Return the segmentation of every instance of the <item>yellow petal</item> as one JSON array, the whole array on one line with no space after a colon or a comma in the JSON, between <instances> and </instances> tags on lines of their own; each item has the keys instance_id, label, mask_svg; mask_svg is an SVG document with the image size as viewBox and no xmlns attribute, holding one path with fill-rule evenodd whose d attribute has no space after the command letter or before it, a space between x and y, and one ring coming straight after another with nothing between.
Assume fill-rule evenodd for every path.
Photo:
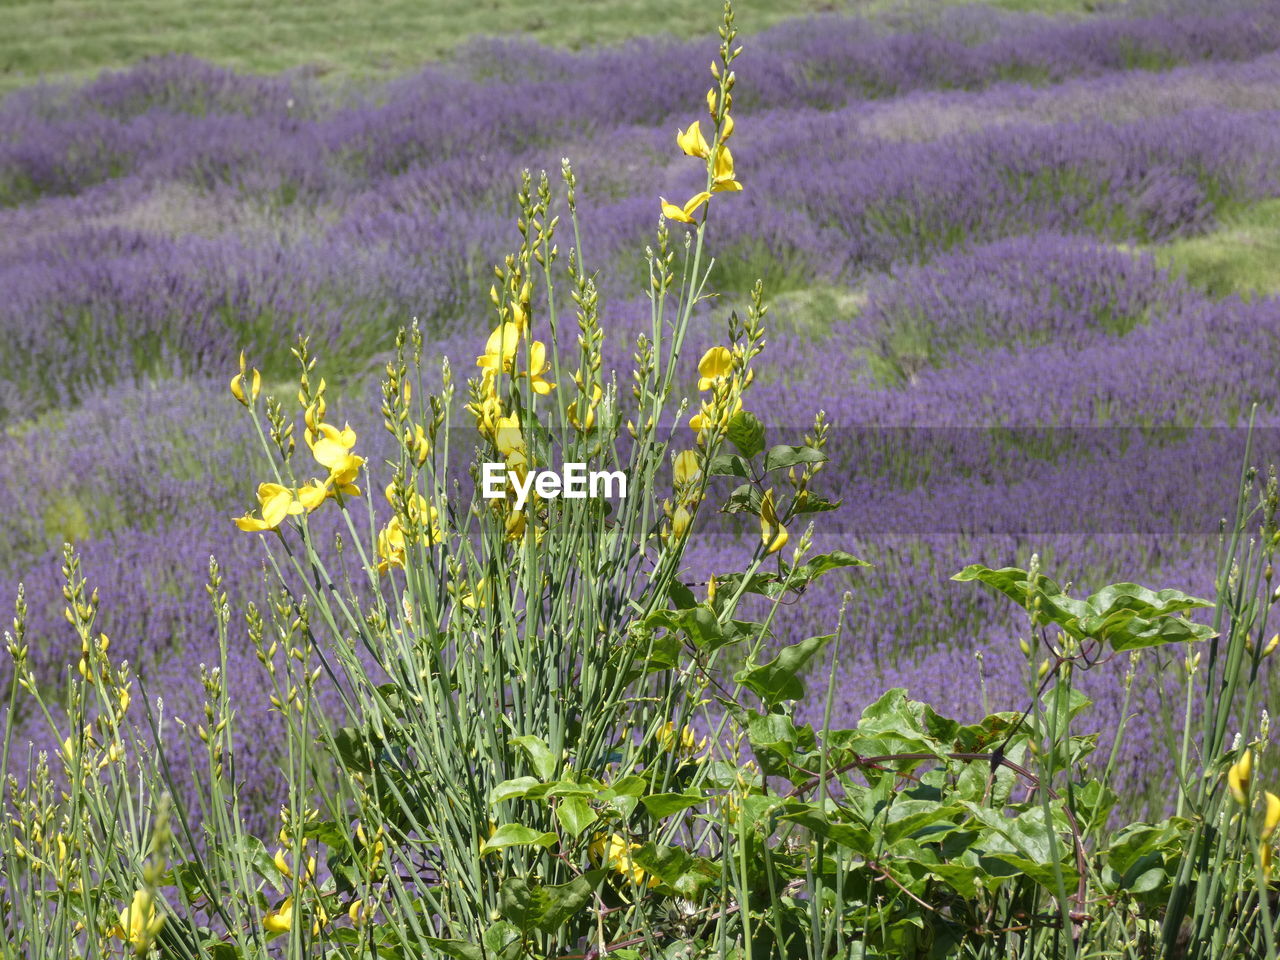
<instances>
[{"instance_id":1,"label":"yellow petal","mask_svg":"<svg viewBox=\"0 0 1280 960\"><path fill-rule=\"evenodd\" d=\"M664 198L660 197L662 214L666 219L678 222L689 223L694 223L693 218L684 212L683 208L671 203Z\"/></svg>"},{"instance_id":2,"label":"yellow petal","mask_svg":"<svg viewBox=\"0 0 1280 960\"><path fill-rule=\"evenodd\" d=\"M709 155L709 147L700 130L700 123L695 121L684 131L677 133L677 144L686 155L705 158Z\"/></svg>"},{"instance_id":3,"label":"yellow petal","mask_svg":"<svg viewBox=\"0 0 1280 960\"><path fill-rule=\"evenodd\" d=\"M721 142L727 141L731 136L734 130L735 124L732 115L725 114L721 128Z\"/></svg>"},{"instance_id":4,"label":"yellow petal","mask_svg":"<svg viewBox=\"0 0 1280 960\"><path fill-rule=\"evenodd\" d=\"M262 520L247 514L245 516L234 518L234 521L239 529L246 532L257 532L272 528Z\"/></svg>"},{"instance_id":5,"label":"yellow petal","mask_svg":"<svg viewBox=\"0 0 1280 960\"><path fill-rule=\"evenodd\" d=\"M1269 840L1280 823L1280 797L1268 790L1265 795L1266 801L1266 809L1262 834L1262 840Z\"/></svg>"},{"instance_id":6,"label":"yellow petal","mask_svg":"<svg viewBox=\"0 0 1280 960\"><path fill-rule=\"evenodd\" d=\"M673 467L674 482L678 485L683 485L696 481L701 475L701 469L697 453L692 450L685 450L675 457Z\"/></svg>"},{"instance_id":7,"label":"yellow petal","mask_svg":"<svg viewBox=\"0 0 1280 960\"><path fill-rule=\"evenodd\" d=\"M697 211L701 206L705 204L711 195L708 191L704 191L697 194L684 204L683 211L685 215L691 218L693 213Z\"/></svg>"},{"instance_id":8,"label":"yellow petal","mask_svg":"<svg viewBox=\"0 0 1280 960\"><path fill-rule=\"evenodd\" d=\"M766 555L773 554L784 547L788 539L788 534L785 528L778 520L775 507L772 488L765 493L761 503L760 514L761 539L766 548Z\"/></svg>"},{"instance_id":9,"label":"yellow petal","mask_svg":"<svg viewBox=\"0 0 1280 960\"><path fill-rule=\"evenodd\" d=\"M698 368L700 376L699 389L704 391L710 389L714 381L727 375L732 371L733 359L731 352L724 346L716 346L709 349L699 361Z\"/></svg>"}]
</instances>

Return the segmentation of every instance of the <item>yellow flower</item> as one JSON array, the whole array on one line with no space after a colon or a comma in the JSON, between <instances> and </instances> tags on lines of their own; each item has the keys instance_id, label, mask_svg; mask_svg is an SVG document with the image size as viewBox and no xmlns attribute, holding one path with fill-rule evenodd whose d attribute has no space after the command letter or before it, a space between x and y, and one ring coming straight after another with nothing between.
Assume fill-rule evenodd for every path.
<instances>
[{"instance_id":1,"label":"yellow flower","mask_svg":"<svg viewBox=\"0 0 1280 960\"><path fill-rule=\"evenodd\" d=\"M664 197L660 197L662 212L663 216L670 220L691 224L695 222L693 215L712 195L708 192L704 191L697 194L684 204L683 208L667 201Z\"/></svg>"},{"instance_id":2,"label":"yellow flower","mask_svg":"<svg viewBox=\"0 0 1280 960\"><path fill-rule=\"evenodd\" d=\"M487 341L484 354L477 358L477 365L490 374L495 374L499 371L510 372L512 362L515 357L520 337L520 329L515 323L505 322L493 330Z\"/></svg>"},{"instance_id":3,"label":"yellow flower","mask_svg":"<svg viewBox=\"0 0 1280 960\"><path fill-rule=\"evenodd\" d=\"M678 487L697 482L701 477L701 468L699 458L696 452L692 450L684 450L674 458L673 469L674 482Z\"/></svg>"},{"instance_id":4,"label":"yellow flower","mask_svg":"<svg viewBox=\"0 0 1280 960\"><path fill-rule=\"evenodd\" d=\"M704 138L700 129L700 123L696 121L684 131L677 131L677 144L686 155L704 158L709 157L710 149L708 143Z\"/></svg>"},{"instance_id":5,"label":"yellow flower","mask_svg":"<svg viewBox=\"0 0 1280 960\"><path fill-rule=\"evenodd\" d=\"M246 365L244 352L242 350L239 358L239 373L232 377L230 383L230 389L233 395L241 404L248 406L257 400L261 386L261 378L260 373L256 368L252 370L251 375L250 398L246 399L243 387L244 380L246 376Z\"/></svg>"},{"instance_id":6,"label":"yellow flower","mask_svg":"<svg viewBox=\"0 0 1280 960\"><path fill-rule=\"evenodd\" d=\"M1250 749L1246 748L1240 760L1229 768L1227 776L1228 787L1232 796L1236 802L1242 805L1246 804L1252 769L1252 753Z\"/></svg>"},{"instance_id":7,"label":"yellow flower","mask_svg":"<svg viewBox=\"0 0 1280 960\"><path fill-rule=\"evenodd\" d=\"M140 889L135 892L131 903L120 911L118 926L113 929L113 935L133 946L137 955L141 956L146 953L152 941L163 926L165 917L157 912L152 896L148 891Z\"/></svg>"},{"instance_id":8,"label":"yellow flower","mask_svg":"<svg viewBox=\"0 0 1280 960\"><path fill-rule=\"evenodd\" d=\"M464 581L458 592L459 602L470 610L483 609L486 605L486 600L484 594L487 578L481 578L473 591L469 584Z\"/></svg>"},{"instance_id":9,"label":"yellow flower","mask_svg":"<svg viewBox=\"0 0 1280 960\"><path fill-rule=\"evenodd\" d=\"M723 121L720 138L722 144L730 138L734 130L735 124L731 115L725 114Z\"/></svg>"},{"instance_id":10,"label":"yellow flower","mask_svg":"<svg viewBox=\"0 0 1280 960\"><path fill-rule=\"evenodd\" d=\"M527 524L526 514L522 511L512 511L506 520L504 526L505 532L505 536L508 541L515 541L520 539L524 534Z\"/></svg>"},{"instance_id":11,"label":"yellow flower","mask_svg":"<svg viewBox=\"0 0 1280 960\"><path fill-rule=\"evenodd\" d=\"M589 845L588 852L597 863L602 863L638 885L646 882L646 872L632 861L632 851L640 849L641 845L637 843L630 843L623 837L615 833L606 838L602 835ZM648 877L648 885L655 886L660 882L653 877Z\"/></svg>"},{"instance_id":12,"label":"yellow flower","mask_svg":"<svg viewBox=\"0 0 1280 960\"><path fill-rule=\"evenodd\" d=\"M335 485L343 494L358 495L360 491L353 484L365 459L350 453L356 442L356 434L347 424L341 431L327 422L318 425L319 438L313 442L308 436L308 443L317 462L328 469L329 475L325 485Z\"/></svg>"},{"instance_id":13,"label":"yellow flower","mask_svg":"<svg viewBox=\"0 0 1280 960\"><path fill-rule=\"evenodd\" d=\"M692 513L683 505L679 505L675 511L672 518L672 534L678 539L683 537L689 528L692 522Z\"/></svg>"},{"instance_id":14,"label":"yellow flower","mask_svg":"<svg viewBox=\"0 0 1280 960\"><path fill-rule=\"evenodd\" d=\"M415 424L412 431L406 429L404 436L405 445L417 466L422 467L430 455L430 443L421 424Z\"/></svg>"},{"instance_id":15,"label":"yellow flower","mask_svg":"<svg viewBox=\"0 0 1280 960\"><path fill-rule=\"evenodd\" d=\"M716 112L717 92L715 88L708 89L708 91L706 99L709 113L714 120Z\"/></svg>"},{"instance_id":16,"label":"yellow flower","mask_svg":"<svg viewBox=\"0 0 1280 960\"><path fill-rule=\"evenodd\" d=\"M510 416L500 417L495 421L493 433L495 446L500 454L504 457L516 452L523 453L525 449L525 444L521 432L518 414L514 413Z\"/></svg>"},{"instance_id":17,"label":"yellow flower","mask_svg":"<svg viewBox=\"0 0 1280 960\"><path fill-rule=\"evenodd\" d=\"M780 550L787 544L788 534L785 528L779 521L776 513L772 488L763 495L760 511L761 538L766 547L766 555L770 555Z\"/></svg>"},{"instance_id":18,"label":"yellow flower","mask_svg":"<svg viewBox=\"0 0 1280 960\"><path fill-rule=\"evenodd\" d=\"M353 926L359 928L370 922L377 909L377 904L365 904L363 900L355 899L348 909L348 916Z\"/></svg>"},{"instance_id":19,"label":"yellow flower","mask_svg":"<svg viewBox=\"0 0 1280 960\"><path fill-rule=\"evenodd\" d=\"M709 739L705 737L700 741L697 740L694 730L689 726L685 724L677 738L673 721L668 721L659 731L657 737L659 745L663 750L690 755L697 753L706 748Z\"/></svg>"},{"instance_id":20,"label":"yellow flower","mask_svg":"<svg viewBox=\"0 0 1280 960\"><path fill-rule=\"evenodd\" d=\"M1280 822L1280 797L1268 790L1265 794L1266 806L1263 828L1261 836L1264 841L1270 840Z\"/></svg>"},{"instance_id":21,"label":"yellow flower","mask_svg":"<svg viewBox=\"0 0 1280 960\"><path fill-rule=\"evenodd\" d=\"M328 484L314 479L297 490L297 499L309 514L320 506L327 499L332 495L332 491Z\"/></svg>"},{"instance_id":22,"label":"yellow flower","mask_svg":"<svg viewBox=\"0 0 1280 960\"><path fill-rule=\"evenodd\" d=\"M1269 881L1271 877L1273 869L1272 858L1272 850L1270 844L1264 841L1259 846L1259 852L1260 864L1263 874L1265 880Z\"/></svg>"},{"instance_id":23,"label":"yellow flower","mask_svg":"<svg viewBox=\"0 0 1280 960\"><path fill-rule=\"evenodd\" d=\"M496 394L492 376L485 374L485 382L486 396L477 403L469 405L468 409L476 418L478 430L484 435L489 436L493 434L497 422L502 416L501 402Z\"/></svg>"},{"instance_id":24,"label":"yellow flower","mask_svg":"<svg viewBox=\"0 0 1280 960\"><path fill-rule=\"evenodd\" d=\"M531 389L539 395L545 395L555 388L554 384L545 379L545 373L550 370L550 365L546 358L546 347L541 341L535 341L530 344L529 351L529 359L530 367L523 375L529 377Z\"/></svg>"},{"instance_id":25,"label":"yellow flower","mask_svg":"<svg viewBox=\"0 0 1280 960\"><path fill-rule=\"evenodd\" d=\"M304 505L295 497L294 492L279 484L271 483L263 483L258 486L257 497L260 505L262 517L258 519L249 514L234 520L240 530L248 532L276 529L286 516L303 513Z\"/></svg>"},{"instance_id":26,"label":"yellow flower","mask_svg":"<svg viewBox=\"0 0 1280 960\"><path fill-rule=\"evenodd\" d=\"M706 351L700 360L698 366L700 377L698 383L698 390L705 391L711 389L715 382L729 375L732 370L732 353L724 346L715 346Z\"/></svg>"},{"instance_id":27,"label":"yellow flower","mask_svg":"<svg viewBox=\"0 0 1280 960\"><path fill-rule=\"evenodd\" d=\"M603 395L603 391L599 383L592 386L592 395L587 407L585 418L579 418L577 411L581 397L570 403L567 409L568 420L575 429L585 433L593 427L595 420L595 411Z\"/></svg>"},{"instance_id":28,"label":"yellow flower","mask_svg":"<svg viewBox=\"0 0 1280 960\"><path fill-rule=\"evenodd\" d=\"M699 432L704 428L716 423L726 424L735 415L742 410L742 402L739 396L730 407L722 410L703 402L699 413L694 415L689 422L689 426L694 430Z\"/></svg>"},{"instance_id":29,"label":"yellow flower","mask_svg":"<svg viewBox=\"0 0 1280 960\"><path fill-rule=\"evenodd\" d=\"M268 913L264 919L263 924L265 929L270 932L288 932L292 926L293 914L293 898L289 897L276 909Z\"/></svg>"},{"instance_id":30,"label":"yellow flower","mask_svg":"<svg viewBox=\"0 0 1280 960\"><path fill-rule=\"evenodd\" d=\"M741 191L743 186L736 180L734 164L729 147L721 145L714 160L712 173L713 177L712 192Z\"/></svg>"}]
</instances>

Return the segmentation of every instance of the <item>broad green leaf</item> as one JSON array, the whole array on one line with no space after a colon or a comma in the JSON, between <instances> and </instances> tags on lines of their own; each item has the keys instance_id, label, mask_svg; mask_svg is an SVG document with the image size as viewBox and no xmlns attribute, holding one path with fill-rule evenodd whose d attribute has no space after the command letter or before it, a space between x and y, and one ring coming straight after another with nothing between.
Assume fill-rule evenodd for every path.
<instances>
[{"instance_id":1,"label":"broad green leaf","mask_svg":"<svg viewBox=\"0 0 1280 960\"><path fill-rule=\"evenodd\" d=\"M550 832L543 833L521 824L512 823L499 826L489 838L481 843L480 848L481 855L503 848L515 846L534 846L549 847L555 844L557 839L555 834Z\"/></svg>"},{"instance_id":2,"label":"broad green leaf","mask_svg":"<svg viewBox=\"0 0 1280 960\"><path fill-rule=\"evenodd\" d=\"M645 797L641 801L649 813L656 818L661 819L676 813L696 806L704 802L705 798L700 791L685 793L667 793L655 794Z\"/></svg>"},{"instance_id":3,"label":"broad green leaf","mask_svg":"<svg viewBox=\"0 0 1280 960\"><path fill-rule=\"evenodd\" d=\"M787 700L798 700L804 697L804 686L798 675L821 649L834 638L834 634L807 639L784 648L772 661L758 666L748 666L736 673L734 679L754 692L768 705L772 706Z\"/></svg>"},{"instance_id":4,"label":"broad green leaf","mask_svg":"<svg viewBox=\"0 0 1280 960\"><path fill-rule=\"evenodd\" d=\"M806 562L797 566L792 569L792 579L798 578L803 582L812 582L832 570L849 567L871 567L871 564L843 551L834 551L830 553L817 555Z\"/></svg>"},{"instance_id":5,"label":"broad green leaf","mask_svg":"<svg viewBox=\"0 0 1280 960\"><path fill-rule=\"evenodd\" d=\"M708 476L729 476L745 480L752 478L748 463L743 457L732 454L723 454L712 458L708 463L706 468Z\"/></svg>"},{"instance_id":6,"label":"broad green leaf","mask_svg":"<svg viewBox=\"0 0 1280 960\"><path fill-rule=\"evenodd\" d=\"M509 878L503 882L499 890L498 909L502 917L526 933L537 930L552 935L569 919L581 910L589 901L596 886L603 875L603 871L594 871L561 885L543 885L538 882L516 877Z\"/></svg>"},{"instance_id":7,"label":"broad green leaf","mask_svg":"<svg viewBox=\"0 0 1280 960\"><path fill-rule=\"evenodd\" d=\"M774 470L790 468L797 465L824 462L829 458L819 450L805 446L799 446L777 445L770 449L766 456L764 469L767 473Z\"/></svg>"},{"instance_id":8,"label":"broad green leaf","mask_svg":"<svg viewBox=\"0 0 1280 960\"><path fill-rule=\"evenodd\" d=\"M555 811L558 820L564 829L575 839L599 817L591 807L589 802L583 796L568 796L561 799L556 806Z\"/></svg>"},{"instance_id":9,"label":"broad green leaf","mask_svg":"<svg viewBox=\"0 0 1280 960\"><path fill-rule=\"evenodd\" d=\"M743 409L732 417L726 429L726 435L743 456L750 459L765 448L765 431L763 423L753 414Z\"/></svg>"},{"instance_id":10,"label":"broad green leaf","mask_svg":"<svg viewBox=\"0 0 1280 960\"><path fill-rule=\"evenodd\" d=\"M660 846L651 842L632 852L632 859L635 864L686 899L697 900L706 887L721 880L720 866L710 861L690 854L681 848L670 846Z\"/></svg>"},{"instance_id":11,"label":"broad green leaf","mask_svg":"<svg viewBox=\"0 0 1280 960\"><path fill-rule=\"evenodd\" d=\"M530 790L538 786L540 782L536 777L525 776L504 781L496 785L490 792L489 802L495 805L507 799L523 797L527 795Z\"/></svg>"},{"instance_id":12,"label":"broad green leaf","mask_svg":"<svg viewBox=\"0 0 1280 960\"><path fill-rule=\"evenodd\" d=\"M1214 607L1213 601L1194 597L1173 589L1152 590L1134 583L1123 582L1109 585L1088 598L1088 602L1098 617L1105 618L1120 610L1127 610L1138 616L1148 620L1184 612L1193 609Z\"/></svg>"},{"instance_id":13,"label":"broad green leaf","mask_svg":"<svg viewBox=\"0 0 1280 960\"><path fill-rule=\"evenodd\" d=\"M462 940L425 937L424 941L427 945L456 960L486 960L485 951L481 947Z\"/></svg>"},{"instance_id":14,"label":"broad green leaf","mask_svg":"<svg viewBox=\"0 0 1280 960\"><path fill-rule=\"evenodd\" d=\"M486 960L514 960L523 953L521 933L517 927L506 921L498 921L486 930L482 936L483 943L489 954Z\"/></svg>"},{"instance_id":15,"label":"broad green leaf","mask_svg":"<svg viewBox=\"0 0 1280 960\"><path fill-rule=\"evenodd\" d=\"M832 823L815 808L811 807L784 814L781 819L795 822L805 827L817 836L843 847L847 848L865 857L873 856L878 844L871 832L864 825L849 823Z\"/></svg>"},{"instance_id":16,"label":"broad green leaf","mask_svg":"<svg viewBox=\"0 0 1280 960\"><path fill-rule=\"evenodd\" d=\"M554 775L556 767L556 759L545 742L541 738L531 735L525 735L513 738L510 742L521 749L525 753L537 775L543 780L550 780Z\"/></svg>"}]
</instances>

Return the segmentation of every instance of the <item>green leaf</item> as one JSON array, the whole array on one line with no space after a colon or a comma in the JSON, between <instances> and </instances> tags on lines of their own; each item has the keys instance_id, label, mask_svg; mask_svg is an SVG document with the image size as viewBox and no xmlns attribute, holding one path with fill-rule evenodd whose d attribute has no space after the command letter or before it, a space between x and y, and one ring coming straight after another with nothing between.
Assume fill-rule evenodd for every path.
<instances>
[{"instance_id":1,"label":"green leaf","mask_svg":"<svg viewBox=\"0 0 1280 960\"><path fill-rule=\"evenodd\" d=\"M797 515L832 511L837 509L843 504L843 500L831 500L806 490L797 495L791 506L792 513Z\"/></svg>"},{"instance_id":2,"label":"green leaf","mask_svg":"<svg viewBox=\"0 0 1280 960\"><path fill-rule=\"evenodd\" d=\"M482 941L489 954L487 960L516 960L523 952L523 939L518 928L506 921L498 921L486 930L482 936Z\"/></svg>"},{"instance_id":3,"label":"green leaf","mask_svg":"<svg viewBox=\"0 0 1280 960\"><path fill-rule=\"evenodd\" d=\"M557 805L555 811L558 820L564 829L575 839L598 818L598 814L593 810L584 796L568 796L561 799Z\"/></svg>"},{"instance_id":4,"label":"green leaf","mask_svg":"<svg viewBox=\"0 0 1280 960\"><path fill-rule=\"evenodd\" d=\"M1055 623L1075 639L1093 638L1105 642L1118 652L1162 644L1207 639L1214 635L1212 628L1174 616L1193 609L1210 607L1213 603L1170 589L1156 591L1131 583L1117 583L1104 588L1084 601L1063 594L1057 584L1046 578L1039 578L1033 591L1026 571L1016 568L991 569L975 563L952 577L959 581L978 580L1003 593L1025 607L1033 600L1043 621Z\"/></svg>"},{"instance_id":5,"label":"green leaf","mask_svg":"<svg viewBox=\"0 0 1280 960\"><path fill-rule=\"evenodd\" d=\"M713 457L708 463L706 469L708 476L729 476L747 480L751 478L749 465L743 457L732 454L724 454Z\"/></svg>"},{"instance_id":6,"label":"green leaf","mask_svg":"<svg viewBox=\"0 0 1280 960\"><path fill-rule=\"evenodd\" d=\"M720 869L718 865L701 857L697 857L678 847L660 846L651 842L632 852L632 862L658 879L660 883L671 888L679 895L690 900L698 900L703 890L708 886L720 880Z\"/></svg>"},{"instance_id":7,"label":"green leaf","mask_svg":"<svg viewBox=\"0 0 1280 960\"><path fill-rule=\"evenodd\" d=\"M548 746L541 738L531 735L526 735L513 738L510 742L521 749L527 756L536 774L543 780L550 780L554 775L557 763Z\"/></svg>"},{"instance_id":8,"label":"green leaf","mask_svg":"<svg viewBox=\"0 0 1280 960\"><path fill-rule=\"evenodd\" d=\"M819 450L806 446L799 446L777 445L770 449L766 456L764 470L768 472L775 470L789 468L796 465L824 462L829 458Z\"/></svg>"},{"instance_id":9,"label":"green leaf","mask_svg":"<svg viewBox=\"0 0 1280 960\"><path fill-rule=\"evenodd\" d=\"M526 933L536 930L552 935L590 902L592 893L605 875L603 870L593 870L565 883L549 886L519 877L510 877L504 881L498 891L498 912Z\"/></svg>"},{"instance_id":10,"label":"green leaf","mask_svg":"<svg viewBox=\"0 0 1280 960\"><path fill-rule=\"evenodd\" d=\"M834 638L833 634L810 638L784 648L775 659L763 665L746 667L736 673L734 679L754 692L770 707L786 700L798 700L804 697L804 685L797 675L822 648Z\"/></svg>"},{"instance_id":11,"label":"green leaf","mask_svg":"<svg viewBox=\"0 0 1280 960\"><path fill-rule=\"evenodd\" d=\"M688 609L697 606L697 600L692 591L687 585L679 581L672 581L667 593L676 609Z\"/></svg>"},{"instance_id":12,"label":"green leaf","mask_svg":"<svg viewBox=\"0 0 1280 960\"><path fill-rule=\"evenodd\" d=\"M806 562L793 568L792 573L793 578L798 578L805 582L811 582L833 570L850 567L871 567L871 564L844 551L834 551L830 553L817 555Z\"/></svg>"},{"instance_id":13,"label":"green leaf","mask_svg":"<svg viewBox=\"0 0 1280 960\"><path fill-rule=\"evenodd\" d=\"M1088 598L1088 602L1098 617L1105 618L1119 611L1128 611L1147 620L1184 612L1193 609L1214 607L1213 601L1193 597L1173 589L1164 589L1157 592L1133 583L1124 582L1109 585Z\"/></svg>"},{"instance_id":14,"label":"green leaf","mask_svg":"<svg viewBox=\"0 0 1280 960\"><path fill-rule=\"evenodd\" d=\"M704 802L705 798L700 791L681 793L666 793L654 794L643 798L642 802L650 814L656 818L661 819L683 810L691 808Z\"/></svg>"},{"instance_id":15,"label":"green leaf","mask_svg":"<svg viewBox=\"0 0 1280 960\"><path fill-rule=\"evenodd\" d=\"M721 512L728 513L746 512L753 514L759 514L762 500L762 494L754 485L747 483L739 486L732 491L721 508Z\"/></svg>"},{"instance_id":16,"label":"green leaf","mask_svg":"<svg viewBox=\"0 0 1280 960\"><path fill-rule=\"evenodd\" d=\"M492 851L513 846L534 846L549 847L555 844L557 840L556 834L550 832L542 833L524 825L512 823L499 826L492 835L480 844L480 854L484 855Z\"/></svg>"},{"instance_id":17,"label":"green leaf","mask_svg":"<svg viewBox=\"0 0 1280 960\"><path fill-rule=\"evenodd\" d=\"M456 960L486 960L484 951L481 947L462 940L425 937L424 941L427 945Z\"/></svg>"},{"instance_id":18,"label":"green leaf","mask_svg":"<svg viewBox=\"0 0 1280 960\"><path fill-rule=\"evenodd\" d=\"M765 432L763 423L754 414L744 410L734 415L727 425L726 435L743 456L750 459L763 450L765 445Z\"/></svg>"},{"instance_id":19,"label":"green leaf","mask_svg":"<svg viewBox=\"0 0 1280 960\"><path fill-rule=\"evenodd\" d=\"M807 828L816 835L836 844L854 851L862 856L873 856L877 846L877 842L868 829L860 824L832 823L814 807L810 807L783 814L782 819L795 822Z\"/></svg>"},{"instance_id":20,"label":"green leaf","mask_svg":"<svg viewBox=\"0 0 1280 960\"><path fill-rule=\"evenodd\" d=\"M540 782L537 778L528 776L503 781L491 789L489 800L490 804L495 805L507 799L525 797L531 789L538 786Z\"/></svg>"}]
</instances>

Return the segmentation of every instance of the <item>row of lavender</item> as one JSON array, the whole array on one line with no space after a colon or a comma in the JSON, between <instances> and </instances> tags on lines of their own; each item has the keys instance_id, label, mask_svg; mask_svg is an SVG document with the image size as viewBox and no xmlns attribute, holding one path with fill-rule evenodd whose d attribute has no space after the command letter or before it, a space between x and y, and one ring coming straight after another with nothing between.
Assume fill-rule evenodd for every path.
<instances>
[{"instance_id":1,"label":"row of lavender","mask_svg":"<svg viewBox=\"0 0 1280 960\"><path fill-rule=\"evenodd\" d=\"M787 26L754 47L734 147L748 191L718 206L723 244L717 278L732 291L762 269L776 284L859 283L862 309L816 319L782 303L755 408L773 429L790 436L821 407L839 424L828 474L847 503L826 524L878 566L788 609L778 628L787 636L830 623L842 589L853 586L854 651L842 668L841 711L853 711L894 681L961 715L1014 704L1021 686L1012 610L946 577L968 561L1017 562L1037 549L1050 570L1085 587L1128 576L1209 592L1216 516L1227 508L1250 404L1262 402L1261 425L1277 426L1280 303L1212 301L1115 244L1204 231L1223 211L1280 189L1280 16L1263 6L1225 13L1078 24L999 18L1000 36L976 42L990 13L894 32L841 18ZM655 224L655 197L691 187L662 159L669 145L652 124L674 125L687 46L655 43L636 51L575 56L501 47L478 48L457 66L395 83L375 101L348 101L300 80L248 80L185 61L164 61L68 92L37 91L1 105L0 210L0 412L25 421L0 439L0 590L27 581L36 660L49 682L72 656L61 621L56 543L76 539L103 594L104 628L173 715L193 713L199 664L213 659L202 581L210 552L220 557L233 597L261 593L261 545L228 522L247 505L257 449L225 391L225 377L242 345L283 381L294 332L304 328L347 383L333 416L351 420L373 465L385 451L371 376L392 328L417 314L458 370L469 369L483 327L488 264L508 246L510 186L520 165L553 166L568 151L586 184L588 265L604 270L611 358L623 370L641 317L634 253ZM1136 790L1153 779L1163 743L1159 697L1172 681L1149 656L1138 689L1151 708L1131 726L1122 780ZM745 547L722 527L708 526L690 565L694 581ZM246 648L232 652L244 716L266 713L260 673ZM241 769L271 806L270 735L242 744ZM1112 730L1119 717L1124 663L1089 678ZM1120 69L1197 62L1159 74Z\"/></svg>"}]
</instances>

